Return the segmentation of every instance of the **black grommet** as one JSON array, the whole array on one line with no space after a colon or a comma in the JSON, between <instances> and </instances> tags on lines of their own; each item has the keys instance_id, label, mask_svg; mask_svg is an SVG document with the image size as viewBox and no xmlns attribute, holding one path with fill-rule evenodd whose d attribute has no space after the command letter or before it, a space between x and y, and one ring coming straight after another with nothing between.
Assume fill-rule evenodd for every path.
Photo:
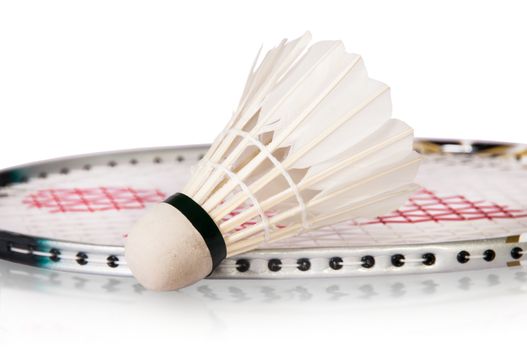
<instances>
[{"instance_id":1,"label":"black grommet","mask_svg":"<svg viewBox=\"0 0 527 350\"><path fill-rule=\"evenodd\" d=\"M154 159L154 163L157 164L158 164L162 163L162 158L160 157L155 157Z\"/></svg>"},{"instance_id":2,"label":"black grommet","mask_svg":"<svg viewBox=\"0 0 527 350\"><path fill-rule=\"evenodd\" d=\"M490 249L488 250L486 250L483 254L483 259L488 262L493 261L495 259L496 255L495 251Z\"/></svg>"},{"instance_id":3,"label":"black grommet","mask_svg":"<svg viewBox=\"0 0 527 350\"><path fill-rule=\"evenodd\" d=\"M117 164L117 162L113 160L112 160L108 162L108 166L111 167L115 167Z\"/></svg>"},{"instance_id":4,"label":"black grommet","mask_svg":"<svg viewBox=\"0 0 527 350\"><path fill-rule=\"evenodd\" d=\"M520 247L514 247L511 251L511 257L514 259L520 259L523 255L523 249Z\"/></svg>"},{"instance_id":5,"label":"black grommet","mask_svg":"<svg viewBox=\"0 0 527 350\"><path fill-rule=\"evenodd\" d=\"M280 271L282 267L281 268L282 263L280 259L270 259L268 263L268 267L270 271L275 272Z\"/></svg>"},{"instance_id":6,"label":"black grommet","mask_svg":"<svg viewBox=\"0 0 527 350\"><path fill-rule=\"evenodd\" d=\"M107 259L107 265L112 268L115 268L119 266L119 264L117 262L120 260L114 255L109 255Z\"/></svg>"},{"instance_id":7,"label":"black grommet","mask_svg":"<svg viewBox=\"0 0 527 350\"><path fill-rule=\"evenodd\" d=\"M60 250L56 249L57 248L53 248L51 249L50 249L49 253L52 254L49 258L54 262L57 262L61 260L60 255L61 254Z\"/></svg>"},{"instance_id":8,"label":"black grommet","mask_svg":"<svg viewBox=\"0 0 527 350\"><path fill-rule=\"evenodd\" d=\"M79 265L85 265L89 262L87 261L88 257L87 254L83 252L78 252L76 256L76 260Z\"/></svg>"},{"instance_id":9,"label":"black grommet","mask_svg":"<svg viewBox=\"0 0 527 350\"><path fill-rule=\"evenodd\" d=\"M374 257L370 255L366 255L361 258L361 262L362 262L361 266L364 268L372 268L375 264L375 259Z\"/></svg>"},{"instance_id":10,"label":"black grommet","mask_svg":"<svg viewBox=\"0 0 527 350\"><path fill-rule=\"evenodd\" d=\"M343 266L343 259L339 257L332 257L329 261L329 265L331 269L336 270L338 270L342 268Z\"/></svg>"},{"instance_id":11,"label":"black grommet","mask_svg":"<svg viewBox=\"0 0 527 350\"><path fill-rule=\"evenodd\" d=\"M250 267L250 263L248 260L244 259L238 259L236 262L236 269L240 272L246 272L248 271Z\"/></svg>"},{"instance_id":12,"label":"black grommet","mask_svg":"<svg viewBox=\"0 0 527 350\"><path fill-rule=\"evenodd\" d=\"M128 162L132 165L134 165L138 164L138 160L136 159L132 159Z\"/></svg>"},{"instance_id":13,"label":"black grommet","mask_svg":"<svg viewBox=\"0 0 527 350\"><path fill-rule=\"evenodd\" d=\"M202 160L204 158L204 154L200 154L198 157L198 160Z\"/></svg>"},{"instance_id":14,"label":"black grommet","mask_svg":"<svg viewBox=\"0 0 527 350\"><path fill-rule=\"evenodd\" d=\"M87 171L91 170L92 166L90 164L86 164L83 166L83 170Z\"/></svg>"},{"instance_id":15,"label":"black grommet","mask_svg":"<svg viewBox=\"0 0 527 350\"><path fill-rule=\"evenodd\" d=\"M307 271L310 269L311 265L311 263L309 259L305 258L301 258L297 260L298 267L297 268L301 271Z\"/></svg>"},{"instance_id":16,"label":"black grommet","mask_svg":"<svg viewBox=\"0 0 527 350\"><path fill-rule=\"evenodd\" d=\"M179 162L182 162L186 159L184 157L180 155L181 156L177 156L176 160Z\"/></svg>"},{"instance_id":17,"label":"black grommet","mask_svg":"<svg viewBox=\"0 0 527 350\"><path fill-rule=\"evenodd\" d=\"M400 254L394 254L396 255L392 255L391 260L392 265L396 267L400 267L404 265L405 264L404 259L405 259L404 255Z\"/></svg>"},{"instance_id":18,"label":"black grommet","mask_svg":"<svg viewBox=\"0 0 527 350\"><path fill-rule=\"evenodd\" d=\"M61 174L65 175L69 173L71 171L67 168L63 168L60 170L60 174Z\"/></svg>"},{"instance_id":19,"label":"black grommet","mask_svg":"<svg viewBox=\"0 0 527 350\"><path fill-rule=\"evenodd\" d=\"M463 264L467 263L470 259L470 253L469 253L466 251L460 251L457 256L457 261L462 264Z\"/></svg>"},{"instance_id":20,"label":"black grommet","mask_svg":"<svg viewBox=\"0 0 527 350\"><path fill-rule=\"evenodd\" d=\"M40 173L39 173L38 177L41 178L47 178L48 174L46 172L42 172Z\"/></svg>"},{"instance_id":21,"label":"black grommet","mask_svg":"<svg viewBox=\"0 0 527 350\"><path fill-rule=\"evenodd\" d=\"M436 261L436 257L435 254L431 253L426 253L422 255L423 263L424 265L429 266L434 265Z\"/></svg>"}]
</instances>

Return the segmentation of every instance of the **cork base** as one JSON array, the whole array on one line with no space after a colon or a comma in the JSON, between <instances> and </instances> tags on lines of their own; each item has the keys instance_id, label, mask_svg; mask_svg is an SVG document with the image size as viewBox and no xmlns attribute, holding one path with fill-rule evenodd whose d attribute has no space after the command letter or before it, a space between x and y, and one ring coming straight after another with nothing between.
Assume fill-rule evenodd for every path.
<instances>
[{"instance_id":1,"label":"cork base","mask_svg":"<svg viewBox=\"0 0 527 350\"><path fill-rule=\"evenodd\" d=\"M212 270L212 261L210 252L202 236L179 210L166 203L160 203L154 207L140 220L136 224L129 234L125 244L125 257L128 265L134 276L145 288L158 291L165 291L179 289L192 284L206 277Z\"/></svg>"}]
</instances>

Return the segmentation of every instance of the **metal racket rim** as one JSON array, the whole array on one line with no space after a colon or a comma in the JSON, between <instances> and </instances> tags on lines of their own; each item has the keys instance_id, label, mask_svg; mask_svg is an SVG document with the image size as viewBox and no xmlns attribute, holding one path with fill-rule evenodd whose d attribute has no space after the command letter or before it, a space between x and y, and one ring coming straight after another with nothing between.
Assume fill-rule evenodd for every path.
<instances>
[{"instance_id":1,"label":"metal racket rim","mask_svg":"<svg viewBox=\"0 0 527 350\"><path fill-rule=\"evenodd\" d=\"M341 247L274 249L263 249L227 259L211 274L210 278L285 278L355 276L395 274L424 273L520 266L527 245L518 235L499 238L438 243L365 247ZM124 247L117 246L89 244L30 236L0 229L0 259L54 270L116 276L131 276L124 257ZM185 157L201 158L207 149L208 145L196 145L130 150L104 153L59 159L10 168L0 172L0 187L27 181L34 177L44 177L51 173L67 174L72 169L89 169L93 166L104 166L115 167L122 163L137 164L145 162L183 161ZM461 153L469 155L496 149L510 148L514 145L505 143L427 139L419 139L416 144L426 152L437 150L442 153Z\"/></svg>"}]
</instances>

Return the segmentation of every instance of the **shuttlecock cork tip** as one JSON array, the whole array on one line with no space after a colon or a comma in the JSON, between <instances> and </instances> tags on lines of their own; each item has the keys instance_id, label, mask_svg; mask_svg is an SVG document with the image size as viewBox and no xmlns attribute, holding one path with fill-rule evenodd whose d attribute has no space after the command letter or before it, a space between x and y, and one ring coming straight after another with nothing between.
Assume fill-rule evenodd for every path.
<instances>
[{"instance_id":1,"label":"shuttlecock cork tip","mask_svg":"<svg viewBox=\"0 0 527 350\"><path fill-rule=\"evenodd\" d=\"M135 278L147 289L158 291L166 291L179 289L190 285L202 279L211 273L216 264L224 258L222 251L218 257L218 249L211 249L211 240L205 235L200 230L210 217L194 222L192 215L188 215L188 208L180 209L171 204L169 200L165 202L158 204L149 210L135 225L129 233L125 245L125 256L127 263Z\"/></svg>"}]
</instances>

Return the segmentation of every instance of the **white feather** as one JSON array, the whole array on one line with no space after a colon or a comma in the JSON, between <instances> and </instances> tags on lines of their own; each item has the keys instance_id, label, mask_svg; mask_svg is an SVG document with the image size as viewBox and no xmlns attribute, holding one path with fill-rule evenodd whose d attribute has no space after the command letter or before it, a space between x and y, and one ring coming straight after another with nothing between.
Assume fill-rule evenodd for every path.
<instances>
[{"instance_id":1,"label":"white feather","mask_svg":"<svg viewBox=\"0 0 527 350\"><path fill-rule=\"evenodd\" d=\"M225 130L232 128L243 129L255 114L261 107L263 100L276 85L281 77L290 69L292 64L301 54L305 49L311 39L311 34L307 31L303 36L290 42L282 41L279 46L269 51L265 56L260 65L257 69L254 68L260 55L259 51L254 62L247 80L246 85L237 110L227 125ZM200 194L195 192L208 180L217 185L219 181L219 175L211 179L212 169L203 166L204 163L210 160L216 162L225 157L225 153L230 147L235 138L229 137L224 133L220 133L198 167L193 181L189 182L184 191L187 193L194 193L199 198ZM230 161L240 154L246 144L241 144L236 150L231 153Z\"/></svg>"},{"instance_id":2,"label":"white feather","mask_svg":"<svg viewBox=\"0 0 527 350\"><path fill-rule=\"evenodd\" d=\"M274 91L265 99L260 115L261 122L265 122L266 126L272 125L277 121L279 125L286 125L300 115L304 114L306 109L316 101L324 97L327 87L339 78L339 73L349 65L350 55L345 53L343 43L336 41L327 41L318 43L312 46L292 70L284 78Z\"/></svg>"},{"instance_id":3,"label":"white feather","mask_svg":"<svg viewBox=\"0 0 527 350\"><path fill-rule=\"evenodd\" d=\"M252 68L238 107L227 127L212 146L184 191L204 208L218 225L225 238L229 255L253 249L265 241L285 238L305 230L353 218L377 216L399 207L416 187L413 183L421 157L412 151L413 135L412 129L401 121L391 119L391 105L389 88L383 83L370 79L360 56L346 52L343 44L338 41L321 41L306 49L311 34L307 34L292 42L284 41L266 54L257 68ZM233 216L231 212L238 209L242 210ZM268 217L259 217L264 211Z\"/></svg>"},{"instance_id":4,"label":"white feather","mask_svg":"<svg viewBox=\"0 0 527 350\"><path fill-rule=\"evenodd\" d=\"M330 191L341 184L354 181L364 176L363 174L370 175L375 174L376 170L383 167L395 165L408 156L413 144L413 133L411 128L405 123L395 119L390 119L383 124L379 128L356 143L346 149L332 158L310 167L303 181L305 181L333 166L347 162L350 164L343 169L322 180L317 181L311 188L322 190L325 192ZM377 149L381 143L382 149L376 152L369 152L373 149ZM397 140L392 143L382 143L391 139Z\"/></svg>"}]
</instances>

